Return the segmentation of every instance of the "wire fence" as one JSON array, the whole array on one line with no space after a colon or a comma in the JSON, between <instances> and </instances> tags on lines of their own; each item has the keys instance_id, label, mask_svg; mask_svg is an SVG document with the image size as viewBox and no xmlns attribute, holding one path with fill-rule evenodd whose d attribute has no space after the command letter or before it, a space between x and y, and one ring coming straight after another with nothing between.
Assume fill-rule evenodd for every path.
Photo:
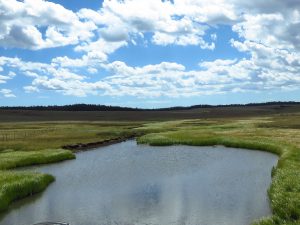
<instances>
[{"instance_id":1,"label":"wire fence","mask_svg":"<svg viewBox=\"0 0 300 225\"><path fill-rule=\"evenodd\" d=\"M10 141L20 139L32 138L38 136L48 133L53 132L57 130L57 128L44 128L46 129L41 129L23 130L0 130L0 141L4 142L6 141Z\"/></svg>"}]
</instances>

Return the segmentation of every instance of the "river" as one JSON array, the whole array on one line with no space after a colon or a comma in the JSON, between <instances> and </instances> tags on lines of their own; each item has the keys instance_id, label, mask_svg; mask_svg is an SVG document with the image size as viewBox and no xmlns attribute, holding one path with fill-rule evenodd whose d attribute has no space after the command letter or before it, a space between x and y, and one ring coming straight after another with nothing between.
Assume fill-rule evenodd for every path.
<instances>
[{"instance_id":1,"label":"river","mask_svg":"<svg viewBox=\"0 0 300 225\"><path fill-rule=\"evenodd\" d=\"M266 152L250 150L227 148L222 146L206 147L177 146L161 147L153 147L145 145L137 145L134 140L120 143L76 154L78 159L55 164L33 167L29 169L54 175L57 179L44 192L14 203L6 213L0 216L0 225L31 225L35 223L46 221L61 221L68 222L72 225L249 225L252 221L271 214L267 192L271 182L271 168L277 164L278 156Z\"/></svg>"}]
</instances>

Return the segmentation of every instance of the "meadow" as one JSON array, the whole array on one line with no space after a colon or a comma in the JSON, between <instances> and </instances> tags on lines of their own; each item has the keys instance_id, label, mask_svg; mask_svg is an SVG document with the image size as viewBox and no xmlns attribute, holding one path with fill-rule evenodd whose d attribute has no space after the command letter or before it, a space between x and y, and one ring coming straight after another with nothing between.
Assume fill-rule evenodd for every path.
<instances>
[{"instance_id":1,"label":"meadow","mask_svg":"<svg viewBox=\"0 0 300 225\"><path fill-rule=\"evenodd\" d=\"M10 122L0 123L0 210L6 210L11 202L44 190L49 184L55 180L51 175L18 171L12 169L35 164L50 163L76 158L72 151L61 148L67 145L106 141L112 139L125 139L136 135L138 143L154 145L178 145L178 144L199 146L218 145L267 151L279 155L279 161L277 167L272 170L272 183L269 190L270 203L274 216L255 222L255 225L263 225L280 224L293 225L300 224L300 112L282 112L268 115L245 115L222 117L215 116L210 118L188 119L168 120L156 122L148 118L143 121L123 121L105 122L101 121L85 122L76 121L62 122Z\"/></svg>"}]
</instances>

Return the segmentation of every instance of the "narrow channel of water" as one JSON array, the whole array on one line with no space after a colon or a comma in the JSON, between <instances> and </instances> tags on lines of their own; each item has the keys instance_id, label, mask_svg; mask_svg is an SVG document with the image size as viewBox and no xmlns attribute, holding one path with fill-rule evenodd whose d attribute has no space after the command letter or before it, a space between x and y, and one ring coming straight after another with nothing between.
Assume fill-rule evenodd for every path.
<instances>
[{"instance_id":1,"label":"narrow channel of water","mask_svg":"<svg viewBox=\"0 0 300 225\"><path fill-rule=\"evenodd\" d=\"M117 144L78 154L76 160L32 168L35 170L55 175L57 180L42 193L13 204L9 211L0 217L0 225L29 225L44 221L63 221L68 222L72 225L162 225L249 225L252 221L271 214L267 194L267 190L271 181L271 168L277 163L278 157L269 153L258 151L227 148L221 146L209 147L174 146L166 147L153 147L142 145L137 145L134 140Z\"/></svg>"}]
</instances>

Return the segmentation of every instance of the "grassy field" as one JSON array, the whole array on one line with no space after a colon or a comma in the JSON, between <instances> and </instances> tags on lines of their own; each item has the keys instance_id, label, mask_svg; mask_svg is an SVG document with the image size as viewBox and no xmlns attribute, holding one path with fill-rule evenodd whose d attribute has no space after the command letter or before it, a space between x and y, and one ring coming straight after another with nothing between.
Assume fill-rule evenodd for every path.
<instances>
[{"instance_id":1,"label":"grassy field","mask_svg":"<svg viewBox=\"0 0 300 225\"><path fill-rule=\"evenodd\" d=\"M49 149L58 149L65 145L80 143L87 143L101 141L121 137L126 137L134 134L133 128L140 126L141 123L131 122L36 122L26 123L22 122L20 123L0 123L0 152L10 149L16 151L27 151Z\"/></svg>"},{"instance_id":2,"label":"grassy field","mask_svg":"<svg viewBox=\"0 0 300 225\"><path fill-rule=\"evenodd\" d=\"M293 225L300 224L300 113L294 112L290 113L282 113L253 117L245 116L221 118L208 118L155 122L62 122L0 123L0 210L5 210L12 201L43 190L54 178L50 175L12 171L13 168L34 164L54 162L74 158L74 153L60 148L64 145L95 142L117 138L125 138L134 135L145 135L138 138L138 142L153 145L167 145L180 144L201 146L206 145L224 145L230 147L257 149L272 152L279 155L279 162L277 167L272 170L272 182L269 192L273 214L273 216L256 223L262 225L271 225L280 224Z\"/></svg>"}]
</instances>

